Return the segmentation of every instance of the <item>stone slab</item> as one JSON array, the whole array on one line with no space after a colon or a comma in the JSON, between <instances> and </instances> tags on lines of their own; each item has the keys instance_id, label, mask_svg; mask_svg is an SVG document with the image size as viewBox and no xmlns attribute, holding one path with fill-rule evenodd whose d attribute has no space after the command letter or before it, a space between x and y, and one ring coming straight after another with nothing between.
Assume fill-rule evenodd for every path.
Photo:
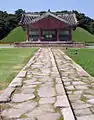
<instances>
[{"instance_id":1,"label":"stone slab","mask_svg":"<svg viewBox=\"0 0 94 120\"><path fill-rule=\"evenodd\" d=\"M72 84L75 85L86 85L86 83L79 81L73 81Z\"/></svg>"},{"instance_id":2,"label":"stone slab","mask_svg":"<svg viewBox=\"0 0 94 120\"><path fill-rule=\"evenodd\" d=\"M88 89L84 91L84 94L93 95L94 97L94 89Z\"/></svg>"},{"instance_id":3,"label":"stone slab","mask_svg":"<svg viewBox=\"0 0 94 120\"><path fill-rule=\"evenodd\" d=\"M41 97L51 97L56 95L55 90L53 87L47 86L42 87L42 85L38 90L38 95Z\"/></svg>"},{"instance_id":4,"label":"stone slab","mask_svg":"<svg viewBox=\"0 0 94 120\"><path fill-rule=\"evenodd\" d=\"M15 90L15 88L9 87L0 95L0 103L9 102L11 100L11 96L12 94Z\"/></svg>"},{"instance_id":5,"label":"stone slab","mask_svg":"<svg viewBox=\"0 0 94 120\"><path fill-rule=\"evenodd\" d=\"M7 110L5 110L2 112L2 116L5 117L12 119L14 118L18 118L25 113L34 109L37 105L37 103L33 102L24 102L26 103L22 103L14 106L14 107Z\"/></svg>"},{"instance_id":6,"label":"stone slab","mask_svg":"<svg viewBox=\"0 0 94 120\"><path fill-rule=\"evenodd\" d=\"M94 120L94 115L89 115L85 116L77 117L77 120Z\"/></svg>"},{"instance_id":7,"label":"stone slab","mask_svg":"<svg viewBox=\"0 0 94 120\"><path fill-rule=\"evenodd\" d=\"M25 71L20 71L17 76L19 78L25 78L27 72Z\"/></svg>"},{"instance_id":8,"label":"stone slab","mask_svg":"<svg viewBox=\"0 0 94 120\"><path fill-rule=\"evenodd\" d=\"M69 107L69 105L70 107L69 102L66 95L62 95L64 96L57 96L57 99L55 105L54 103L54 107L59 107L60 108L65 107Z\"/></svg>"},{"instance_id":9,"label":"stone slab","mask_svg":"<svg viewBox=\"0 0 94 120\"><path fill-rule=\"evenodd\" d=\"M65 87L67 88L65 89L70 90L75 90L74 86L72 85L70 85Z\"/></svg>"},{"instance_id":10,"label":"stone slab","mask_svg":"<svg viewBox=\"0 0 94 120\"><path fill-rule=\"evenodd\" d=\"M89 99L91 100L87 100L87 102L93 105L94 105L94 99Z\"/></svg>"},{"instance_id":11,"label":"stone slab","mask_svg":"<svg viewBox=\"0 0 94 120\"><path fill-rule=\"evenodd\" d=\"M61 111L64 118L64 120L75 120L74 114L73 113L71 109L72 108L63 108Z\"/></svg>"},{"instance_id":12,"label":"stone slab","mask_svg":"<svg viewBox=\"0 0 94 120\"><path fill-rule=\"evenodd\" d=\"M91 115L92 114L89 108L84 108L86 109L81 109L75 110L75 115L78 116Z\"/></svg>"},{"instance_id":13,"label":"stone slab","mask_svg":"<svg viewBox=\"0 0 94 120\"><path fill-rule=\"evenodd\" d=\"M21 93L26 94L30 94L34 93L35 90L30 87L28 87L24 89L24 88L21 89Z\"/></svg>"},{"instance_id":14,"label":"stone slab","mask_svg":"<svg viewBox=\"0 0 94 120\"><path fill-rule=\"evenodd\" d=\"M42 115L46 113L54 113L56 111L52 108L54 107L50 104L43 104L45 105L40 105L36 107L37 108L32 111L26 114L28 117L34 118L34 117ZM32 120L32 119L31 118L31 120Z\"/></svg>"},{"instance_id":15,"label":"stone slab","mask_svg":"<svg viewBox=\"0 0 94 120\"><path fill-rule=\"evenodd\" d=\"M60 116L60 114L58 113L47 113L40 116L35 117L38 119L36 120L59 120Z\"/></svg>"},{"instance_id":16,"label":"stone slab","mask_svg":"<svg viewBox=\"0 0 94 120\"><path fill-rule=\"evenodd\" d=\"M51 104L55 103L55 97L52 97L48 98L40 98L39 104Z\"/></svg>"},{"instance_id":17,"label":"stone slab","mask_svg":"<svg viewBox=\"0 0 94 120\"><path fill-rule=\"evenodd\" d=\"M12 82L10 83L9 87L21 87L22 85L22 78L16 78L18 77L14 78Z\"/></svg>"},{"instance_id":18,"label":"stone slab","mask_svg":"<svg viewBox=\"0 0 94 120\"><path fill-rule=\"evenodd\" d=\"M85 109L92 106L92 105L86 103L82 104L78 104L74 103L76 104L72 104L72 108L73 106L74 110L81 109Z\"/></svg>"},{"instance_id":19,"label":"stone slab","mask_svg":"<svg viewBox=\"0 0 94 120\"><path fill-rule=\"evenodd\" d=\"M21 93L17 94L14 94L13 99L12 97L12 102L22 102L33 99L34 97L35 99L35 95L33 94L26 94Z\"/></svg>"},{"instance_id":20,"label":"stone slab","mask_svg":"<svg viewBox=\"0 0 94 120\"><path fill-rule=\"evenodd\" d=\"M56 83L58 84L62 84L62 82L61 78L56 78Z\"/></svg>"},{"instance_id":21,"label":"stone slab","mask_svg":"<svg viewBox=\"0 0 94 120\"><path fill-rule=\"evenodd\" d=\"M77 101L81 99L81 95L83 94L75 94L75 91L73 95L73 93L69 95L69 100L70 98L71 102Z\"/></svg>"},{"instance_id":22,"label":"stone slab","mask_svg":"<svg viewBox=\"0 0 94 120\"><path fill-rule=\"evenodd\" d=\"M84 90L88 89L88 87L84 85L77 85L74 87L78 90Z\"/></svg>"},{"instance_id":23,"label":"stone slab","mask_svg":"<svg viewBox=\"0 0 94 120\"><path fill-rule=\"evenodd\" d=\"M64 82L65 87L66 86L68 86L72 83L70 82Z\"/></svg>"},{"instance_id":24,"label":"stone slab","mask_svg":"<svg viewBox=\"0 0 94 120\"><path fill-rule=\"evenodd\" d=\"M65 95L65 91L63 87L63 84L56 84L56 91L57 95Z\"/></svg>"}]
</instances>

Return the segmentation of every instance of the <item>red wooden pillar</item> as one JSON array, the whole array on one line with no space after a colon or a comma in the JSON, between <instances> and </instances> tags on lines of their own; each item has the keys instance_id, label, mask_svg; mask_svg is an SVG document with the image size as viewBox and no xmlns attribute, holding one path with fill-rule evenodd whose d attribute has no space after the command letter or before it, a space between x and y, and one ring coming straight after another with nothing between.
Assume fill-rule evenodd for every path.
<instances>
[{"instance_id":1,"label":"red wooden pillar","mask_svg":"<svg viewBox=\"0 0 94 120\"><path fill-rule=\"evenodd\" d=\"M72 41L72 31L73 30L69 29L69 41Z\"/></svg>"},{"instance_id":2,"label":"red wooden pillar","mask_svg":"<svg viewBox=\"0 0 94 120\"><path fill-rule=\"evenodd\" d=\"M29 29L27 27L26 32L26 41L29 41Z\"/></svg>"},{"instance_id":3,"label":"red wooden pillar","mask_svg":"<svg viewBox=\"0 0 94 120\"><path fill-rule=\"evenodd\" d=\"M59 29L57 29L57 41L59 41Z\"/></svg>"},{"instance_id":4,"label":"red wooden pillar","mask_svg":"<svg viewBox=\"0 0 94 120\"><path fill-rule=\"evenodd\" d=\"M41 29L39 29L39 33L38 42L42 41L41 40Z\"/></svg>"}]
</instances>

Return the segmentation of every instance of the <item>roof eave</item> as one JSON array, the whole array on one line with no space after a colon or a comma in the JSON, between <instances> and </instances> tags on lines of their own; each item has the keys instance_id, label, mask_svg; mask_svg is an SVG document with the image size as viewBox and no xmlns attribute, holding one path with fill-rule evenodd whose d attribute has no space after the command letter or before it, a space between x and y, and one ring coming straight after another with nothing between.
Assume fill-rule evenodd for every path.
<instances>
[{"instance_id":1,"label":"roof eave","mask_svg":"<svg viewBox=\"0 0 94 120\"><path fill-rule=\"evenodd\" d=\"M49 15L61 21L66 23L67 24L69 23L67 21L63 19L58 17L58 16L55 15L50 12L46 12L48 13L41 15L43 16L39 16L42 17L40 19L38 18L34 19L31 23L34 23L39 21L44 18L48 17Z\"/></svg>"}]
</instances>

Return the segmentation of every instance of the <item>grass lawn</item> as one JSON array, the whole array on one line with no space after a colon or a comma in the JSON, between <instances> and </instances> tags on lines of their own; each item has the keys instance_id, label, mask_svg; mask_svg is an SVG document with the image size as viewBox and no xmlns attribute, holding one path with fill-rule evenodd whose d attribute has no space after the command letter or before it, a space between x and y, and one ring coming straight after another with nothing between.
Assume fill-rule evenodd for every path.
<instances>
[{"instance_id":1,"label":"grass lawn","mask_svg":"<svg viewBox=\"0 0 94 120\"><path fill-rule=\"evenodd\" d=\"M26 36L25 32L22 27L18 27L16 28L9 33L3 40L0 41L2 42L21 42L26 40Z\"/></svg>"},{"instance_id":2,"label":"grass lawn","mask_svg":"<svg viewBox=\"0 0 94 120\"><path fill-rule=\"evenodd\" d=\"M94 43L94 35L93 35L87 31L79 27L77 27L75 31L72 32L72 36L73 42L81 42L86 43L84 42L90 43L88 42Z\"/></svg>"},{"instance_id":3,"label":"grass lawn","mask_svg":"<svg viewBox=\"0 0 94 120\"><path fill-rule=\"evenodd\" d=\"M7 48L3 49L5 48L0 48L0 90L1 90L5 89L8 85L13 79L17 74L29 60L34 54L38 49L36 48Z\"/></svg>"},{"instance_id":4,"label":"grass lawn","mask_svg":"<svg viewBox=\"0 0 94 120\"><path fill-rule=\"evenodd\" d=\"M75 54L75 49L70 49L72 48L69 49L66 51L67 55L68 55L76 62L84 68L87 72L93 76L94 76L94 49L81 49L83 48L79 49L78 50L78 54Z\"/></svg>"}]
</instances>

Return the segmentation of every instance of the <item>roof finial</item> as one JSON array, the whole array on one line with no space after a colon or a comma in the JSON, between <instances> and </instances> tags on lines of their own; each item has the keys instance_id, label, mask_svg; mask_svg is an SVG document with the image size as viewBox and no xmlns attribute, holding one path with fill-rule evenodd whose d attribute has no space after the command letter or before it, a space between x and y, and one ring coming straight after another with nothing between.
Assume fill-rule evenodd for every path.
<instances>
[{"instance_id":1,"label":"roof finial","mask_svg":"<svg viewBox=\"0 0 94 120\"><path fill-rule=\"evenodd\" d=\"M48 11L49 12L51 12L49 8Z\"/></svg>"}]
</instances>

